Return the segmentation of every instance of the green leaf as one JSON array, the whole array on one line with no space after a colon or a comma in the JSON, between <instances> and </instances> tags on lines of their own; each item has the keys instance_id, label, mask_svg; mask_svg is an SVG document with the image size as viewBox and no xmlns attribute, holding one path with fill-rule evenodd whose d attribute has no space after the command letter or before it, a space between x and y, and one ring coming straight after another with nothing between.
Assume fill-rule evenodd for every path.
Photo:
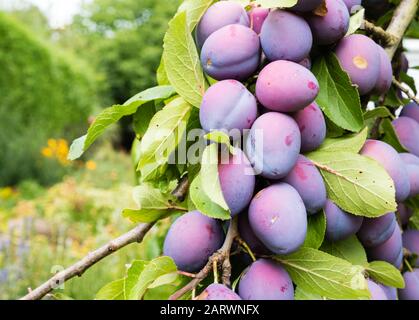
<instances>
[{"instance_id":1,"label":"green leaf","mask_svg":"<svg viewBox=\"0 0 419 320\"><path fill-rule=\"evenodd\" d=\"M364 248L355 235L341 241L335 242L326 242L322 244L321 250L326 252L332 255L343 259L355 265L366 266L368 263L366 253Z\"/></svg>"},{"instance_id":2,"label":"green leaf","mask_svg":"<svg viewBox=\"0 0 419 320\"><path fill-rule=\"evenodd\" d=\"M163 57L166 70L167 76L171 84L179 95L192 105L199 108L201 103L202 97L206 90L207 86L196 47L186 20L186 12L179 12L169 23L169 28L164 38L164 48Z\"/></svg>"},{"instance_id":3,"label":"green leaf","mask_svg":"<svg viewBox=\"0 0 419 320\"><path fill-rule=\"evenodd\" d=\"M159 257L151 261L147 261L137 260L133 262L127 273L127 277L125 279L125 298L128 300L137 300L141 299L148 288L152 285L155 280L164 275L173 273L177 271L177 268L172 258L165 256Z\"/></svg>"},{"instance_id":4,"label":"green leaf","mask_svg":"<svg viewBox=\"0 0 419 320\"><path fill-rule=\"evenodd\" d=\"M264 8L289 8L294 6L297 4L298 0L255 0L253 3L260 6Z\"/></svg>"},{"instance_id":5,"label":"green leaf","mask_svg":"<svg viewBox=\"0 0 419 320\"><path fill-rule=\"evenodd\" d=\"M189 191L191 199L197 210L198 210L205 215L215 219L228 220L231 218L230 212L224 209L212 201L206 194L202 189L201 174L198 174L191 184Z\"/></svg>"},{"instance_id":6,"label":"green leaf","mask_svg":"<svg viewBox=\"0 0 419 320\"><path fill-rule=\"evenodd\" d=\"M99 290L95 297L95 300L124 300L124 279L121 279L114 281L107 284Z\"/></svg>"},{"instance_id":7,"label":"green leaf","mask_svg":"<svg viewBox=\"0 0 419 320\"><path fill-rule=\"evenodd\" d=\"M356 32L363 24L364 23L365 9L362 9L350 17L350 21L349 28L345 36L351 35L352 34Z\"/></svg>"},{"instance_id":8,"label":"green leaf","mask_svg":"<svg viewBox=\"0 0 419 320\"><path fill-rule=\"evenodd\" d=\"M417 87L416 89L415 79L407 74L403 72L401 72L400 75L400 80L408 86L413 92L416 97L417 94Z\"/></svg>"},{"instance_id":9,"label":"green leaf","mask_svg":"<svg viewBox=\"0 0 419 320\"><path fill-rule=\"evenodd\" d=\"M213 143L205 148L202 156L201 165L201 169L200 173L201 177L201 185L202 189L211 200L220 207L225 210L230 210L224 198L221 188L218 171L218 145Z\"/></svg>"},{"instance_id":10,"label":"green leaf","mask_svg":"<svg viewBox=\"0 0 419 320\"><path fill-rule=\"evenodd\" d=\"M308 215L308 226L307 235L303 246L315 249L318 249L322 244L324 240L326 228L326 218L323 210L322 212L318 213L314 215Z\"/></svg>"},{"instance_id":11,"label":"green leaf","mask_svg":"<svg viewBox=\"0 0 419 320\"><path fill-rule=\"evenodd\" d=\"M346 135L338 138L326 138L322 145L315 151L318 152L322 151L325 152L329 152L344 151L348 152L357 153L361 150L367 138L368 133L368 129L364 128L360 133Z\"/></svg>"},{"instance_id":12,"label":"green leaf","mask_svg":"<svg viewBox=\"0 0 419 320\"><path fill-rule=\"evenodd\" d=\"M143 184L134 188L133 195L134 200L139 208L134 210L128 209L123 210L123 216L135 223L149 223L157 221L179 211L187 211L187 208L176 204L176 199L170 194L163 193L162 191L147 184Z\"/></svg>"},{"instance_id":13,"label":"green leaf","mask_svg":"<svg viewBox=\"0 0 419 320\"><path fill-rule=\"evenodd\" d=\"M133 117L133 127L136 134L140 137L144 136L148 128L150 122L156 112L156 108L153 102L149 102L149 103L144 104L142 108L139 108Z\"/></svg>"},{"instance_id":14,"label":"green leaf","mask_svg":"<svg viewBox=\"0 0 419 320\"><path fill-rule=\"evenodd\" d=\"M141 177L142 181L148 181L163 173L166 170L159 170L166 166L172 153L175 151L185 131L190 114L191 106L181 98L178 98L173 100L161 110L155 114L150 122L149 127L141 142L140 159L137 170L141 171Z\"/></svg>"},{"instance_id":15,"label":"green leaf","mask_svg":"<svg viewBox=\"0 0 419 320\"><path fill-rule=\"evenodd\" d=\"M409 220L409 227L416 230L419 230L419 196L415 196L410 198L405 201L405 205L409 208L413 210L413 214Z\"/></svg>"},{"instance_id":16,"label":"green leaf","mask_svg":"<svg viewBox=\"0 0 419 320\"><path fill-rule=\"evenodd\" d=\"M376 109L370 110L364 113L364 119L367 120L375 118L385 118L390 117L388 118L394 119L394 117L390 111L385 107L381 106L382 107L377 107L375 108Z\"/></svg>"},{"instance_id":17,"label":"green leaf","mask_svg":"<svg viewBox=\"0 0 419 320\"><path fill-rule=\"evenodd\" d=\"M386 262L382 261L372 261L366 268L368 274L375 280L387 286L398 288L404 288L405 284L404 279L399 270L392 265Z\"/></svg>"},{"instance_id":18,"label":"green leaf","mask_svg":"<svg viewBox=\"0 0 419 320\"><path fill-rule=\"evenodd\" d=\"M396 210L395 191L394 183L384 168L377 162L369 158L356 154L341 151L333 152L322 152L309 153L308 157L320 170L325 182L329 198L345 211L361 216L372 217L378 217Z\"/></svg>"},{"instance_id":19,"label":"green leaf","mask_svg":"<svg viewBox=\"0 0 419 320\"><path fill-rule=\"evenodd\" d=\"M294 296L295 300L323 300L325 299L321 296L317 294L310 293L304 290L300 287L297 287L295 291L295 295Z\"/></svg>"},{"instance_id":20,"label":"green leaf","mask_svg":"<svg viewBox=\"0 0 419 320\"><path fill-rule=\"evenodd\" d=\"M313 72L318 80L320 87L320 91L316 100L318 104L322 109L328 118L338 126L344 129L354 132L360 131L364 126L363 116L359 94L357 89L353 86L347 73L343 71L341 66L335 55L332 53L326 57L322 57L315 62L313 68Z\"/></svg>"},{"instance_id":21,"label":"green leaf","mask_svg":"<svg viewBox=\"0 0 419 320\"><path fill-rule=\"evenodd\" d=\"M384 135L385 136L381 139L386 142L392 146L400 153L408 152L401 143L393 126L390 120L386 118L382 120L381 125L381 130L383 131Z\"/></svg>"},{"instance_id":22,"label":"green leaf","mask_svg":"<svg viewBox=\"0 0 419 320\"><path fill-rule=\"evenodd\" d=\"M140 106L150 101L156 100L167 99L175 93L171 86L158 86L146 90L134 96L122 105L115 105L105 109L98 115L93 123L88 130L87 135L81 137L73 141L68 157L70 160L74 160L80 157L92 144L105 130L105 129L125 116L134 114Z\"/></svg>"},{"instance_id":23,"label":"green leaf","mask_svg":"<svg viewBox=\"0 0 419 320\"><path fill-rule=\"evenodd\" d=\"M185 0L180 6L178 10L178 13L185 11L187 15L187 19L188 25L190 31L193 31L195 27L198 23L207 9L208 9L215 0Z\"/></svg>"},{"instance_id":24,"label":"green leaf","mask_svg":"<svg viewBox=\"0 0 419 320\"><path fill-rule=\"evenodd\" d=\"M229 135L224 132L220 131L211 131L211 132L205 135L204 138L207 140L212 141L216 143L226 145L224 146L228 147L230 153L232 154L236 154L236 149L231 144Z\"/></svg>"},{"instance_id":25,"label":"green leaf","mask_svg":"<svg viewBox=\"0 0 419 320\"><path fill-rule=\"evenodd\" d=\"M157 82L160 86L163 85L169 85L170 83L168 77L167 78L166 68L165 68L163 56L162 55L161 60L159 66L156 73Z\"/></svg>"},{"instance_id":26,"label":"green leaf","mask_svg":"<svg viewBox=\"0 0 419 320\"><path fill-rule=\"evenodd\" d=\"M364 269L359 266L355 266L344 260L318 250L303 247L298 251L292 254L285 256L274 256L275 259L282 263L290 275L294 283L304 291L333 299L350 299L369 298L370 294L363 273Z\"/></svg>"}]
</instances>

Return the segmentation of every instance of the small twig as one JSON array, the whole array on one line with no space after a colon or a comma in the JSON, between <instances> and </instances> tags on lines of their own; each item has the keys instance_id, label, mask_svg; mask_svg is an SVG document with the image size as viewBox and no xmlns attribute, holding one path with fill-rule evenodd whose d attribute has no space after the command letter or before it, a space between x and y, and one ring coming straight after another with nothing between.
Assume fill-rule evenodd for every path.
<instances>
[{"instance_id":1,"label":"small twig","mask_svg":"<svg viewBox=\"0 0 419 320\"><path fill-rule=\"evenodd\" d=\"M202 280L204 280L212 270L214 261L218 263L222 261L224 267L224 261L229 258L231 248L234 239L238 233L237 220L237 216L231 220L231 222L223 246L216 252L210 257L207 263L202 270L197 273L194 279L190 281L187 285L183 287L170 296L169 300L176 300L180 298L188 292L194 290ZM223 272L223 283L224 281L224 270Z\"/></svg>"},{"instance_id":2,"label":"small twig","mask_svg":"<svg viewBox=\"0 0 419 320\"><path fill-rule=\"evenodd\" d=\"M404 258L404 261L407 267L410 272L413 272L413 268L412 267L406 258L405 260Z\"/></svg>"},{"instance_id":3,"label":"small twig","mask_svg":"<svg viewBox=\"0 0 419 320\"><path fill-rule=\"evenodd\" d=\"M194 278L196 277L196 275L192 273L187 272L178 270L177 272L179 275L183 275L187 277Z\"/></svg>"},{"instance_id":4,"label":"small twig","mask_svg":"<svg viewBox=\"0 0 419 320\"><path fill-rule=\"evenodd\" d=\"M397 38L382 28L378 26L377 26L370 22L366 20L365 19L364 24L365 31L383 42L384 47L390 47L397 43Z\"/></svg>"},{"instance_id":5,"label":"small twig","mask_svg":"<svg viewBox=\"0 0 419 320\"><path fill-rule=\"evenodd\" d=\"M400 90L408 96L408 98L414 101L418 104L419 104L419 98L416 97L408 88L404 87L404 85L394 78L393 77L393 82L392 80L393 85L397 87Z\"/></svg>"},{"instance_id":6,"label":"small twig","mask_svg":"<svg viewBox=\"0 0 419 320\"><path fill-rule=\"evenodd\" d=\"M177 198L180 202L183 202L184 201L189 188L189 180L187 175L185 175L180 181L177 187L172 191L172 195Z\"/></svg>"},{"instance_id":7,"label":"small twig","mask_svg":"<svg viewBox=\"0 0 419 320\"><path fill-rule=\"evenodd\" d=\"M121 249L129 244L142 241L146 233L150 230L154 223L149 223L147 224L141 224L128 232L104 245L96 250L91 252L82 259L71 266L55 275L43 284L35 289L31 290L27 295L21 298L21 300L38 300L42 298L50 292L68 280L76 276L80 276L89 268L106 257Z\"/></svg>"},{"instance_id":8,"label":"small twig","mask_svg":"<svg viewBox=\"0 0 419 320\"><path fill-rule=\"evenodd\" d=\"M237 236L235 240L239 243L239 245L243 247L244 249L249 255L253 261L256 261L256 258L253 252L245 241L239 236Z\"/></svg>"},{"instance_id":9,"label":"small twig","mask_svg":"<svg viewBox=\"0 0 419 320\"><path fill-rule=\"evenodd\" d=\"M379 117L377 118L376 118L373 125L371 129L371 132L370 137L375 140L379 138L380 136L380 126L383 118Z\"/></svg>"},{"instance_id":10,"label":"small twig","mask_svg":"<svg viewBox=\"0 0 419 320\"><path fill-rule=\"evenodd\" d=\"M215 258L213 261L213 266L212 270L213 270L214 283L219 283L218 276L218 262Z\"/></svg>"}]
</instances>

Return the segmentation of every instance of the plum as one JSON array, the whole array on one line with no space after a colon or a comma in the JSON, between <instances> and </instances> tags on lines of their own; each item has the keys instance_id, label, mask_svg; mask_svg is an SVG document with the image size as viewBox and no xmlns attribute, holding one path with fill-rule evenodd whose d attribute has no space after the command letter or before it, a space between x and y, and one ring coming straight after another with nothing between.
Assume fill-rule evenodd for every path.
<instances>
[{"instance_id":1,"label":"plum","mask_svg":"<svg viewBox=\"0 0 419 320\"><path fill-rule=\"evenodd\" d=\"M353 84L357 85L360 94L364 95L372 91L377 83L380 73L380 54L377 46L375 42L366 36L358 34L352 34L341 40L335 50L336 55L342 67L348 74Z\"/></svg>"},{"instance_id":2,"label":"plum","mask_svg":"<svg viewBox=\"0 0 419 320\"><path fill-rule=\"evenodd\" d=\"M402 52L400 55L400 63L399 61L400 66L400 70L405 73L407 73L409 68L409 62L407 58L405 53Z\"/></svg>"},{"instance_id":3,"label":"plum","mask_svg":"<svg viewBox=\"0 0 419 320\"><path fill-rule=\"evenodd\" d=\"M239 3L232 1L220 1L210 6L201 19L197 27L196 32L196 36L197 42L199 47L202 47L207 38L213 33L218 30L225 26L233 24L239 24L248 27L250 26L250 22L246 11Z\"/></svg>"},{"instance_id":4,"label":"plum","mask_svg":"<svg viewBox=\"0 0 419 320\"><path fill-rule=\"evenodd\" d=\"M418 195L419 195L419 166L415 165L406 165L406 167L409 177L410 186L410 190L409 197L414 197Z\"/></svg>"},{"instance_id":5,"label":"plum","mask_svg":"<svg viewBox=\"0 0 419 320\"><path fill-rule=\"evenodd\" d=\"M381 261L385 261L389 263L394 265L396 268L400 268L402 264L403 254L402 242L402 238L401 231L397 224L392 235L388 240L377 246L373 247L367 248L367 254L370 261L374 261L378 260Z\"/></svg>"},{"instance_id":6,"label":"plum","mask_svg":"<svg viewBox=\"0 0 419 320\"><path fill-rule=\"evenodd\" d=\"M309 57L307 57L305 58L299 62L298 63L304 67L310 70L312 66L311 58Z\"/></svg>"},{"instance_id":7,"label":"plum","mask_svg":"<svg viewBox=\"0 0 419 320\"><path fill-rule=\"evenodd\" d=\"M416 268L412 270L414 271L406 271L403 275L403 276L405 283L405 287L404 289L400 289L398 290L399 294L399 299L402 300L419 300L419 269L417 268Z\"/></svg>"},{"instance_id":8,"label":"plum","mask_svg":"<svg viewBox=\"0 0 419 320\"><path fill-rule=\"evenodd\" d=\"M402 145L411 153L419 157L419 123L411 118L402 116L392 121L393 126Z\"/></svg>"},{"instance_id":9,"label":"plum","mask_svg":"<svg viewBox=\"0 0 419 320\"><path fill-rule=\"evenodd\" d=\"M295 166L291 171L282 181L294 187L300 195L309 214L314 214L324 207L326 203L326 188L321 174L312 162L304 156L300 155Z\"/></svg>"},{"instance_id":10,"label":"plum","mask_svg":"<svg viewBox=\"0 0 419 320\"><path fill-rule=\"evenodd\" d=\"M377 48L380 56L380 70L379 74L374 90L374 92L380 95L385 94L390 88L392 83L393 77L393 71L391 62L387 54L383 48L377 44Z\"/></svg>"},{"instance_id":11,"label":"plum","mask_svg":"<svg viewBox=\"0 0 419 320\"><path fill-rule=\"evenodd\" d=\"M387 300L398 300L398 298L397 289L393 287L386 286L382 284L379 284L380 288L383 290L387 297Z\"/></svg>"},{"instance_id":12,"label":"plum","mask_svg":"<svg viewBox=\"0 0 419 320\"><path fill-rule=\"evenodd\" d=\"M165 238L163 249L163 254L172 258L175 262L179 270L191 272L195 272L201 269L205 264L211 255L223 245L224 233L220 223L216 220L208 217L197 211L191 211L178 218L171 226Z\"/></svg>"},{"instance_id":13,"label":"plum","mask_svg":"<svg viewBox=\"0 0 419 320\"><path fill-rule=\"evenodd\" d=\"M288 273L280 264L270 260L264 259L259 259L253 263L245 272L240 280L239 284L238 293L243 300L294 300L294 289L292 281Z\"/></svg>"},{"instance_id":14,"label":"plum","mask_svg":"<svg viewBox=\"0 0 419 320\"><path fill-rule=\"evenodd\" d=\"M360 154L373 159L383 166L394 182L395 186L396 193L396 197L397 201L403 201L409 196L410 190L410 186L408 173L406 167L397 152L393 147L386 143L381 141L375 140L367 140L363 147Z\"/></svg>"},{"instance_id":15,"label":"plum","mask_svg":"<svg viewBox=\"0 0 419 320\"><path fill-rule=\"evenodd\" d=\"M389 239L393 233L397 223L396 215L392 212L377 218L365 218L360 229L357 234L358 238L365 247L371 247L379 245L383 243Z\"/></svg>"},{"instance_id":16,"label":"plum","mask_svg":"<svg viewBox=\"0 0 419 320\"><path fill-rule=\"evenodd\" d=\"M322 0L298 0L297 4L293 7L291 9L296 11L303 12L307 12L312 11L322 4Z\"/></svg>"},{"instance_id":17,"label":"plum","mask_svg":"<svg viewBox=\"0 0 419 320\"><path fill-rule=\"evenodd\" d=\"M312 151L318 148L323 142L326 136L326 122L323 113L317 104L318 103L313 102L313 103L293 115L294 120L296 121L299 127L301 134L301 152L307 152Z\"/></svg>"},{"instance_id":18,"label":"plum","mask_svg":"<svg viewBox=\"0 0 419 320\"><path fill-rule=\"evenodd\" d=\"M295 112L304 108L313 102L319 93L319 85L317 80L311 71L296 63L283 60L270 63L260 72L256 85L256 95L260 103L265 107L274 111L285 112Z\"/></svg>"},{"instance_id":19,"label":"plum","mask_svg":"<svg viewBox=\"0 0 419 320\"><path fill-rule=\"evenodd\" d=\"M248 13L251 28L258 34L260 34L264 23L269 14L270 10L265 8L259 7L253 7Z\"/></svg>"},{"instance_id":20,"label":"plum","mask_svg":"<svg viewBox=\"0 0 419 320\"><path fill-rule=\"evenodd\" d=\"M350 17L349 12L345 4L342 0L326 0L327 13L323 16L316 15L312 15L308 18L308 22L311 28L313 35L314 40L316 44L323 45L329 45L334 43L338 41L344 37L348 30Z\"/></svg>"},{"instance_id":21,"label":"plum","mask_svg":"<svg viewBox=\"0 0 419 320\"><path fill-rule=\"evenodd\" d=\"M313 40L310 28L307 22L302 17L290 12L282 10L275 10L270 12L263 25L260 35L261 44L264 54L270 61L283 60L288 60L298 62L305 58L310 52Z\"/></svg>"},{"instance_id":22,"label":"plum","mask_svg":"<svg viewBox=\"0 0 419 320\"><path fill-rule=\"evenodd\" d=\"M259 117L254 123L246 139L246 153L256 172L267 178L274 179L278 179L282 178L288 174L294 166L297 160L300 151L301 141L301 135L297 124L290 116L279 113L272 112L268 112Z\"/></svg>"},{"instance_id":23,"label":"plum","mask_svg":"<svg viewBox=\"0 0 419 320\"><path fill-rule=\"evenodd\" d=\"M242 300L239 295L238 295L233 291L224 285L215 283L214 283L210 285L198 296L198 300Z\"/></svg>"},{"instance_id":24,"label":"plum","mask_svg":"<svg viewBox=\"0 0 419 320\"><path fill-rule=\"evenodd\" d=\"M253 252L259 254L265 255L269 255L270 253L269 249L267 249L265 245L259 240L250 226L247 213L244 212L239 215L238 226L239 233L241 237L247 244L252 251Z\"/></svg>"},{"instance_id":25,"label":"plum","mask_svg":"<svg viewBox=\"0 0 419 320\"><path fill-rule=\"evenodd\" d=\"M224 198L230 210L232 216L234 216L241 212L250 202L254 193L255 183L255 176L250 163L246 156L240 149L236 148L235 150L236 154L230 155L227 163L220 163L218 166L219 180Z\"/></svg>"},{"instance_id":26,"label":"plum","mask_svg":"<svg viewBox=\"0 0 419 320\"><path fill-rule=\"evenodd\" d=\"M201 53L201 63L205 72L214 79L219 80L233 79L238 80L245 80L255 72L259 65L260 59L260 43L258 35L251 29L241 25L236 24L223 27L210 35L203 45Z\"/></svg>"},{"instance_id":27,"label":"plum","mask_svg":"<svg viewBox=\"0 0 419 320\"><path fill-rule=\"evenodd\" d=\"M351 12L351 10L353 7L361 5L361 0L343 0L343 1L347 7L349 12Z\"/></svg>"},{"instance_id":28,"label":"plum","mask_svg":"<svg viewBox=\"0 0 419 320\"><path fill-rule=\"evenodd\" d=\"M413 214L414 213L412 209L408 207L403 203L399 203L398 206L398 211L397 211L400 222L402 226L406 226L408 223Z\"/></svg>"},{"instance_id":29,"label":"plum","mask_svg":"<svg viewBox=\"0 0 419 320\"><path fill-rule=\"evenodd\" d=\"M291 185L284 183L278 183L264 189L259 192L253 199L249 207L249 222L252 229L256 235L268 249L277 254L287 254L296 251L303 243L305 239L307 231L307 216L305 207L303 201L297 191Z\"/></svg>"},{"instance_id":30,"label":"plum","mask_svg":"<svg viewBox=\"0 0 419 320\"><path fill-rule=\"evenodd\" d=\"M334 241L332 242L343 240L357 233L361 226L363 221L363 217L353 215L346 212L342 210L334 203L328 199L324 207L324 211L326 216L326 238L330 241Z\"/></svg>"},{"instance_id":31,"label":"plum","mask_svg":"<svg viewBox=\"0 0 419 320\"><path fill-rule=\"evenodd\" d=\"M419 166L419 157L416 156L410 153L400 153L400 156L403 162L407 165L414 165Z\"/></svg>"},{"instance_id":32,"label":"plum","mask_svg":"<svg viewBox=\"0 0 419 320\"><path fill-rule=\"evenodd\" d=\"M411 253L417 255L419 258L419 230L407 230L403 233L402 237L403 241L403 247L410 251ZM419 268L419 259L416 259L416 262L415 266Z\"/></svg>"},{"instance_id":33,"label":"plum","mask_svg":"<svg viewBox=\"0 0 419 320\"><path fill-rule=\"evenodd\" d=\"M202 100L199 116L202 128L208 132L212 130L225 130L229 131L235 129L243 130L251 127L257 116L257 103L255 97L249 92L245 86L238 81L234 80L223 80L212 85L205 93Z\"/></svg>"},{"instance_id":34,"label":"plum","mask_svg":"<svg viewBox=\"0 0 419 320\"><path fill-rule=\"evenodd\" d=\"M379 284L376 283L369 279L367 280L368 284L368 288L371 294L371 300L388 300L388 298L386 293Z\"/></svg>"},{"instance_id":35,"label":"plum","mask_svg":"<svg viewBox=\"0 0 419 320\"><path fill-rule=\"evenodd\" d=\"M402 110L400 115L404 117L408 117L413 119L417 122L419 123L419 106L417 103L413 102L407 104Z\"/></svg>"}]
</instances>

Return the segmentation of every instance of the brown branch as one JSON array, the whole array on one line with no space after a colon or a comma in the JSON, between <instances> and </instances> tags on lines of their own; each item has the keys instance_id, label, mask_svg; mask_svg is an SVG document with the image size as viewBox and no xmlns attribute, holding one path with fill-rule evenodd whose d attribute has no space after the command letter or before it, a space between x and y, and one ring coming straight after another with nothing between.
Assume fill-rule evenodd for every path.
<instances>
[{"instance_id":1,"label":"brown branch","mask_svg":"<svg viewBox=\"0 0 419 320\"><path fill-rule=\"evenodd\" d=\"M392 35L396 40L392 46L386 49L388 56L392 59L399 45L402 40L405 33L411 22L414 18L418 7L418 0L402 0L399 5L395 11L392 19L386 31L388 33Z\"/></svg>"},{"instance_id":2,"label":"brown branch","mask_svg":"<svg viewBox=\"0 0 419 320\"><path fill-rule=\"evenodd\" d=\"M414 101L418 104L419 104L419 98L418 98L407 88L395 78L394 77L392 82L394 86L395 86L404 93L408 96L408 98Z\"/></svg>"},{"instance_id":3,"label":"brown branch","mask_svg":"<svg viewBox=\"0 0 419 320\"><path fill-rule=\"evenodd\" d=\"M213 269L214 262L219 263L223 263L223 282L225 281L225 277L229 276L228 273L231 273L231 265L230 267L230 271L224 271L224 261L229 260L230 250L231 252L231 247L235 238L238 234L238 226L237 217L234 217L231 221L226 237L222 247L210 257L207 263L203 268L203 269L196 274L194 279L190 281L187 285L183 287L170 296L169 300L176 300L180 298L188 292L194 290L202 280L204 280Z\"/></svg>"},{"instance_id":4,"label":"brown branch","mask_svg":"<svg viewBox=\"0 0 419 320\"><path fill-rule=\"evenodd\" d=\"M183 202L184 201L189 188L189 180L187 175L185 175L180 181L177 187L172 191L172 195L177 198L180 202Z\"/></svg>"},{"instance_id":5,"label":"brown branch","mask_svg":"<svg viewBox=\"0 0 419 320\"><path fill-rule=\"evenodd\" d=\"M141 242L146 234L154 224L152 222L147 224L141 224L123 235L109 242L95 251L91 252L81 260L64 270L55 275L43 284L35 289L30 291L27 295L21 298L21 300L37 300L41 299L50 292L61 285L68 280L76 276L80 276L88 269L99 261L131 243Z\"/></svg>"},{"instance_id":6,"label":"brown branch","mask_svg":"<svg viewBox=\"0 0 419 320\"><path fill-rule=\"evenodd\" d=\"M374 37L382 41L383 45L386 47L390 47L396 44L398 39L394 36L382 28L378 26L374 25L374 24L366 20L364 20L364 28L367 33L372 35Z\"/></svg>"}]
</instances>

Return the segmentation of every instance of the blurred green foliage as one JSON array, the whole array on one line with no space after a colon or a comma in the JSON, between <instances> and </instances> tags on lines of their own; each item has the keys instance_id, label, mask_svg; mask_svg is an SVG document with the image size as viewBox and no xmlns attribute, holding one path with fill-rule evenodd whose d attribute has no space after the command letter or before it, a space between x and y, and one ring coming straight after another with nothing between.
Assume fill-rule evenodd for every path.
<instances>
[{"instance_id":1,"label":"blurred green foliage","mask_svg":"<svg viewBox=\"0 0 419 320\"><path fill-rule=\"evenodd\" d=\"M44 158L41 153L41 148L46 143L48 138L72 138L87 126L87 120L92 108L96 103L96 87L94 79L88 67L70 55L63 53L37 37L14 18L0 12L0 117L1 121L0 134L0 186L13 185L23 179L36 179L41 183L51 183L63 175L63 167Z\"/></svg>"}]
</instances>

